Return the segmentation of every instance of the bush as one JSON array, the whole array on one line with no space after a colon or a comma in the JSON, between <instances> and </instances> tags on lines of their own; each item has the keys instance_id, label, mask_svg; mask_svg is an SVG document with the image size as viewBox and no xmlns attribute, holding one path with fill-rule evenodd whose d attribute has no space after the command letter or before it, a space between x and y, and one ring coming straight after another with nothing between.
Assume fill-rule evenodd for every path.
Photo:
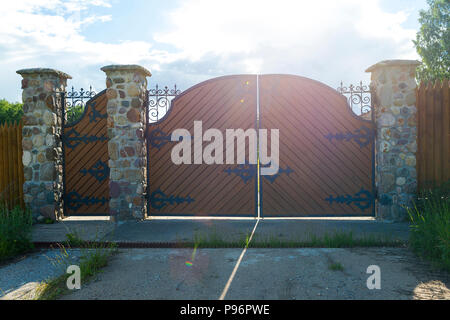
<instances>
[{"instance_id":1,"label":"bush","mask_svg":"<svg viewBox=\"0 0 450 320\"><path fill-rule=\"evenodd\" d=\"M32 216L30 210L24 210L19 207L14 208L13 210L9 210L3 206L0 209L0 261L8 259L22 253L30 251L33 247L31 239Z\"/></svg>"},{"instance_id":2,"label":"bush","mask_svg":"<svg viewBox=\"0 0 450 320\"><path fill-rule=\"evenodd\" d=\"M429 260L436 265L450 272L450 190L448 182L441 188L422 193L417 199L415 208L408 210L410 218L412 223L411 228L410 243L415 253Z\"/></svg>"},{"instance_id":3,"label":"bush","mask_svg":"<svg viewBox=\"0 0 450 320\"><path fill-rule=\"evenodd\" d=\"M23 115L23 104L19 103L11 103L4 99L0 99L0 124L2 124L6 122L12 123L13 122L19 122L21 119Z\"/></svg>"}]
</instances>

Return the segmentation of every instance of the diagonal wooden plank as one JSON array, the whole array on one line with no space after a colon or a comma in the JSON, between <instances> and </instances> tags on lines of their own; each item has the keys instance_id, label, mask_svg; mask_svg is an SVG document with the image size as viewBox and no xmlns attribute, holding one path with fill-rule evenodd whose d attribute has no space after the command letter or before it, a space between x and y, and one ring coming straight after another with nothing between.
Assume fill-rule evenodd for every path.
<instances>
[{"instance_id":1,"label":"diagonal wooden plank","mask_svg":"<svg viewBox=\"0 0 450 320\"><path fill-rule=\"evenodd\" d=\"M231 176L215 181L214 177L226 175L223 171L228 166L224 165L210 166L190 166L182 168L171 165L169 152L170 148L166 148L165 152L150 149L150 181L156 177L156 181L150 182L150 189L163 185L168 190L188 191L194 197L198 195L198 200L191 204L181 204L171 208L162 208L162 213L183 213L178 210L183 210L188 214L245 214L254 215L254 184L241 185L238 177ZM248 76L218 79L222 85L216 93L208 98L197 96L197 101L190 96L197 90L203 89L203 95L208 91L204 86L200 86L188 93L187 98L192 106L190 115L180 111L177 116L170 114L160 126L169 131L176 126L192 130L194 120L203 120L204 130L211 127L225 130L231 123L245 129L250 125L254 128L256 120L256 111L248 112L243 116L242 111L237 108L237 103L242 97L240 92L235 90ZM183 98L173 105L184 111L186 107L182 106ZM210 81L206 86L217 86L214 81ZM156 166L152 167L152 158L154 161ZM197 103L199 98L202 103ZM171 124L171 116L174 120Z\"/></svg>"},{"instance_id":2,"label":"diagonal wooden plank","mask_svg":"<svg viewBox=\"0 0 450 320\"><path fill-rule=\"evenodd\" d=\"M346 177L339 174L343 169L346 174L353 176L363 185L367 186L367 190L371 190L371 157L366 153L361 153L357 159L363 163L360 163L354 176L355 166L349 167L352 162L348 155L360 151L355 149L355 144L345 147L343 152L335 146L333 152L311 133L319 131L319 135L323 135L325 126L330 130L354 130L363 122L352 116L334 115L338 110L329 110L330 99L338 98L341 105L343 101L339 95L333 93L327 94L327 91L311 82L303 79L299 80L288 76L279 79L275 76L268 79L277 83L276 90L262 95L262 99L266 99L272 108L264 109L264 102L262 106L261 122L271 127L289 128L283 142L289 146L285 150L288 161L294 166L302 163L300 170L304 170L307 175L319 174L318 179L310 178L306 181L299 181L291 177L277 177L276 189L263 180L263 214L266 215L267 209L272 210L271 215L293 215L348 214L360 214L360 209L339 205L327 206L329 211L324 212L322 207L315 209L322 212L313 211L314 207L304 211L304 204L298 196L304 190L313 187L316 182L319 186L306 204L319 203L324 200L324 196L317 197L320 193L321 186L335 185L329 190L342 193L359 191L353 182L347 181L341 182ZM290 203L276 204L277 200L285 198L289 191L291 195ZM331 170L324 170L314 163L327 163ZM290 108L285 117L281 116L283 108L287 104ZM306 122L312 120L317 126L313 128ZM308 144L311 152L305 154L305 148ZM344 165L342 159L349 160ZM341 159L335 157L336 151ZM295 108L294 104L299 104L299 108ZM297 194L290 190L298 190ZM306 123L308 129L304 130ZM328 160L323 162L325 156ZM316 95L322 97L316 99ZM333 176L338 178L336 181Z\"/></svg>"}]
</instances>

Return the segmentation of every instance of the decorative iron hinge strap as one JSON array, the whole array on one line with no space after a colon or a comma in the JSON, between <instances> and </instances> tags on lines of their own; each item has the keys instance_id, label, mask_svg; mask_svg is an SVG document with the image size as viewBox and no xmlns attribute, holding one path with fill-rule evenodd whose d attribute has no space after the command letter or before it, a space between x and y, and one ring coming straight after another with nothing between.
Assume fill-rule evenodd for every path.
<instances>
[{"instance_id":1,"label":"decorative iron hinge strap","mask_svg":"<svg viewBox=\"0 0 450 320\"><path fill-rule=\"evenodd\" d=\"M338 141L344 141L348 142L352 140L356 142L361 148L365 147L370 144L374 140L375 136L375 130L365 127L367 126L362 126L361 128L357 129L352 132L348 131L344 133L339 133L333 134L331 133L325 136L331 143L334 139Z\"/></svg>"},{"instance_id":2,"label":"decorative iron hinge strap","mask_svg":"<svg viewBox=\"0 0 450 320\"><path fill-rule=\"evenodd\" d=\"M96 118L103 119L107 119L108 114L103 114L98 111L95 107L97 103L96 101L95 103L91 103L91 104L87 106L90 106L92 111L89 115L89 122L91 123L96 121L98 119Z\"/></svg>"},{"instance_id":3,"label":"decorative iron hinge strap","mask_svg":"<svg viewBox=\"0 0 450 320\"><path fill-rule=\"evenodd\" d=\"M334 202L336 203L349 205L354 205L364 211L364 210L368 209L372 206L374 199L373 193L361 187L361 190L353 195L347 194L334 197L331 195L324 200L329 202L331 206Z\"/></svg>"},{"instance_id":4,"label":"decorative iron hinge strap","mask_svg":"<svg viewBox=\"0 0 450 320\"><path fill-rule=\"evenodd\" d=\"M190 204L191 203L195 201L196 200L190 197L191 196L183 197L171 195L167 195L159 189L158 189L152 193L151 194L149 199L151 207L155 208L155 209L159 210L165 207L165 206L186 203Z\"/></svg>"},{"instance_id":5,"label":"decorative iron hinge strap","mask_svg":"<svg viewBox=\"0 0 450 320\"><path fill-rule=\"evenodd\" d=\"M153 147L158 149L159 150L165 145L168 143L173 142L179 142L177 141L172 141L171 138L171 134L166 134L165 132L158 128L151 131L150 132L148 137L149 145ZM190 135L189 137L182 136L179 141L183 139L191 139Z\"/></svg>"},{"instance_id":6,"label":"decorative iron hinge strap","mask_svg":"<svg viewBox=\"0 0 450 320\"><path fill-rule=\"evenodd\" d=\"M234 174L240 177L246 185L250 181L252 181L256 175L256 164L250 164L246 163L244 164L240 164L233 168L228 168L223 171L229 175ZM285 168L280 167L278 173L274 175L263 175L262 178L267 179L270 183L274 183L275 181L280 175L285 174L289 176L290 173L295 172L288 166ZM263 165L260 167L269 167L269 165Z\"/></svg>"},{"instance_id":7,"label":"decorative iron hinge strap","mask_svg":"<svg viewBox=\"0 0 450 320\"><path fill-rule=\"evenodd\" d=\"M76 211L81 207L84 205L88 206L89 205L101 204L104 205L109 201L109 199L105 197L99 198L86 196L82 196L77 192L75 191L71 191L73 192L68 193L64 198L65 203L68 208L74 211Z\"/></svg>"},{"instance_id":8,"label":"decorative iron hinge strap","mask_svg":"<svg viewBox=\"0 0 450 320\"><path fill-rule=\"evenodd\" d=\"M99 160L89 169L85 169L85 168L79 171L84 175L89 174L99 181L100 182L101 182L106 179L109 178L110 169L107 163L103 162L104 161Z\"/></svg>"},{"instance_id":9,"label":"decorative iron hinge strap","mask_svg":"<svg viewBox=\"0 0 450 320\"><path fill-rule=\"evenodd\" d=\"M76 147L82 143L86 144L99 141L102 142L107 141L107 137L103 136L97 137L99 136L83 135L82 135L75 130L76 129L71 129L71 130L64 134L62 138L63 142L67 147L71 149L75 149Z\"/></svg>"}]
</instances>

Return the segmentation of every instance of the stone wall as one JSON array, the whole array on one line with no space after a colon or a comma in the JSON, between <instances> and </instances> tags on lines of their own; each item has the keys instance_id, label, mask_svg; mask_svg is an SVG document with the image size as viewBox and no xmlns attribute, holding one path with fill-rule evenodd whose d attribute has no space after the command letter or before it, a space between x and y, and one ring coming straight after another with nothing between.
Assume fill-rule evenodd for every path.
<instances>
[{"instance_id":1,"label":"stone wall","mask_svg":"<svg viewBox=\"0 0 450 320\"><path fill-rule=\"evenodd\" d=\"M109 166L110 170L110 200L109 204L111 216L119 220L130 219L143 219L146 214L146 204L144 200L144 194L146 187L146 150L144 133L146 124L146 119L144 109L144 102L147 85L147 78L152 74L144 68L136 65L117 65L104 67L100 70L105 72L107 76L106 82L108 103L107 108Z\"/></svg>"},{"instance_id":2,"label":"stone wall","mask_svg":"<svg viewBox=\"0 0 450 320\"><path fill-rule=\"evenodd\" d=\"M23 141L22 139L24 174L25 182L23 186L25 204L31 209L34 217L42 216L54 219L62 216L63 203L62 198L63 187L62 183L62 146L61 141L62 107L58 97L59 93L65 91L66 83L70 76L57 70L36 68L16 71L23 77L22 83L23 95L22 93L24 115L23 120Z\"/></svg>"},{"instance_id":3,"label":"stone wall","mask_svg":"<svg viewBox=\"0 0 450 320\"><path fill-rule=\"evenodd\" d=\"M371 72L371 87L374 92L373 101L377 133L376 138L376 168L377 206L377 215L379 219L397 221L404 220L407 216L405 208L411 204L417 188L416 154L417 150L417 127L416 90L415 70L419 62L408 60L390 60L380 62L369 68L366 72Z\"/></svg>"}]
</instances>

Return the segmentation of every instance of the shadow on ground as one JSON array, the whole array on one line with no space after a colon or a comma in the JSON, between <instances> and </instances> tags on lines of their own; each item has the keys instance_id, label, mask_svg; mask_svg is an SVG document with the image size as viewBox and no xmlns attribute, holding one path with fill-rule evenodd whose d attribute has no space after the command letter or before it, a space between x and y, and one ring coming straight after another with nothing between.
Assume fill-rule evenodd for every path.
<instances>
[{"instance_id":1,"label":"shadow on ground","mask_svg":"<svg viewBox=\"0 0 450 320\"><path fill-rule=\"evenodd\" d=\"M37 225L33 227L33 241L40 242L51 242L66 241L66 233L77 233L83 240L105 240L121 242L146 242L150 243L193 242L197 237L208 238L214 237L227 241L240 241L251 234L256 220L148 220L146 221L130 221L118 224L108 221L65 221L50 225ZM326 234L332 234L338 232L346 233L351 232L355 238L370 236L394 240L408 241L409 225L405 223L390 223L374 221L336 220L261 220L254 236L254 241L271 239L303 241L307 240L312 236L320 237Z\"/></svg>"}]
</instances>

